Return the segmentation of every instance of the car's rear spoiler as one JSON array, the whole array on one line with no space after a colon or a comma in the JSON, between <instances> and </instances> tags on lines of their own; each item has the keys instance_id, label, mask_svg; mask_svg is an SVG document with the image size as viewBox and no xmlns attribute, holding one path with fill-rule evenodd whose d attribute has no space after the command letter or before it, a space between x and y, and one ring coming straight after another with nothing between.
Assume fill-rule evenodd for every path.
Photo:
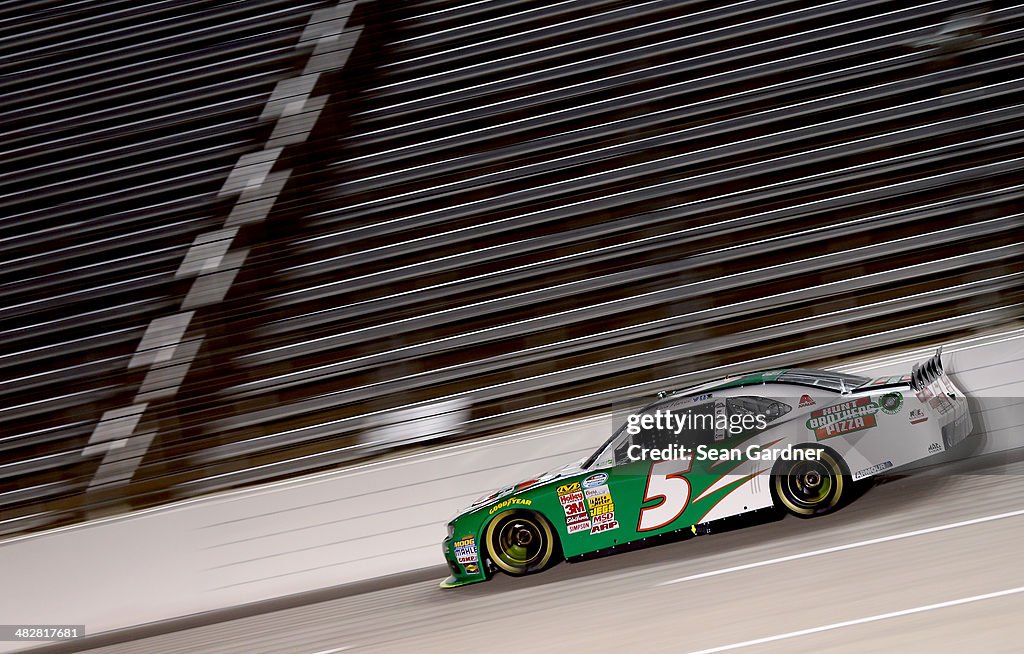
<instances>
[{"instance_id":1,"label":"car's rear spoiler","mask_svg":"<svg viewBox=\"0 0 1024 654\"><path fill-rule=\"evenodd\" d=\"M912 368L910 384L913 389L919 392L941 378L944 374L941 358L942 349L940 345L935 354L930 358L923 362L915 364Z\"/></svg>"},{"instance_id":2,"label":"car's rear spoiler","mask_svg":"<svg viewBox=\"0 0 1024 654\"><path fill-rule=\"evenodd\" d=\"M945 447L949 448L957 444L973 431L973 424L965 395L945 373L941 358L941 346L931 358L912 367L910 384L920 401L934 411L940 424Z\"/></svg>"}]
</instances>

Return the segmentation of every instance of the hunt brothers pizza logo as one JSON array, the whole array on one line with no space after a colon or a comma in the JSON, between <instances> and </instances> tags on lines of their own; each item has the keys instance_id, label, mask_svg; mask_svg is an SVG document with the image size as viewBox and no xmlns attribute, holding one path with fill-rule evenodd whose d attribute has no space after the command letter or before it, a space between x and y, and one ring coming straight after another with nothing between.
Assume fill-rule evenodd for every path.
<instances>
[{"instance_id":1,"label":"hunt brothers pizza logo","mask_svg":"<svg viewBox=\"0 0 1024 654\"><path fill-rule=\"evenodd\" d=\"M807 428L814 431L816 438L820 440L875 427L876 423L875 415L880 407L868 397L858 399L840 403L812 412L810 417L806 422Z\"/></svg>"}]
</instances>

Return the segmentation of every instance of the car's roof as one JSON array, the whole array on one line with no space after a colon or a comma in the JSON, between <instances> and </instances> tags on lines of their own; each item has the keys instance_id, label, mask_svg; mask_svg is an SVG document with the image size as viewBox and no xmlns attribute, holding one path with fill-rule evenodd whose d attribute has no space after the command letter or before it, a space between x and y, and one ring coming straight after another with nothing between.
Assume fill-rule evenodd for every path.
<instances>
[{"instance_id":1,"label":"car's roof","mask_svg":"<svg viewBox=\"0 0 1024 654\"><path fill-rule=\"evenodd\" d=\"M697 395L735 388L773 383L816 388L836 392L852 390L870 381L868 378L850 374L819 369L799 368L787 368L749 373L716 380L670 392L664 395L683 396Z\"/></svg>"}]
</instances>

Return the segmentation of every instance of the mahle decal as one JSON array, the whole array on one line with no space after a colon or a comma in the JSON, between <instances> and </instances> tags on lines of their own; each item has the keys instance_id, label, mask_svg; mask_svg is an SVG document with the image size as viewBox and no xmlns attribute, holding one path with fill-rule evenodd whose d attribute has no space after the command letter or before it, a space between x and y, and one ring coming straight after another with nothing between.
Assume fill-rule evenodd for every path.
<instances>
[{"instance_id":1,"label":"mahle decal","mask_svg":"<svg viewBox=\"0 0 1024 654\"><path fill-rule=\"evenodd\" d=\"M463 565L477 562L477 549L474 536L470 535L453 543L457 562Z\"/></svg>"}]
</instances>

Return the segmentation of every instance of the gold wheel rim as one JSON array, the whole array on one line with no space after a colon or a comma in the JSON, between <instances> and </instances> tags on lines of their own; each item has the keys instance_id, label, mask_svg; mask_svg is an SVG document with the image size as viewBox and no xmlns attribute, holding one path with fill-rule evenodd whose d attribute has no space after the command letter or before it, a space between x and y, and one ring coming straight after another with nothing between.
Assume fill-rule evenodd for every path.
<instances>
[{"instance_id":1,"label":"gold wheel rim","mask_svg":"<svg viewBox=\"0 0 1024 654\"><path fill-rule=\"evenodd\" d=\"M818 462L823 465L819 468L803 466L809 462L794 462L785 474L775 476L775 487L777 495L786 508L795 514L810 515L835 506L843 495L844 482L842 470L837 461L826 451L822 451ZM821 477L820 483L806 485L815 489L811 492L795 494L806 496L798 502L793 501L790 494L794 489L792 483L794 478L806 477L804 470L817 472ZM794 475L794 470L801 474Z\"/></svg>"},{"instance_id":2,"label":"gold wheel rim","mask_svg":"<svg viewBox=\"0 0 1024 654\"><path fill-rule=\"evenodd\" d=\"M546 520L534 515L513 511L508 511L497 516L488 524L485 539L492 561L502 570L513 575L521 575L544 568L553 556L554 536ZM540 541L534 554L530 554L529 545L534 541L522 542L523 530ZM510 549L509 544L515 545Z\"/></svg>"}]
</instances>

